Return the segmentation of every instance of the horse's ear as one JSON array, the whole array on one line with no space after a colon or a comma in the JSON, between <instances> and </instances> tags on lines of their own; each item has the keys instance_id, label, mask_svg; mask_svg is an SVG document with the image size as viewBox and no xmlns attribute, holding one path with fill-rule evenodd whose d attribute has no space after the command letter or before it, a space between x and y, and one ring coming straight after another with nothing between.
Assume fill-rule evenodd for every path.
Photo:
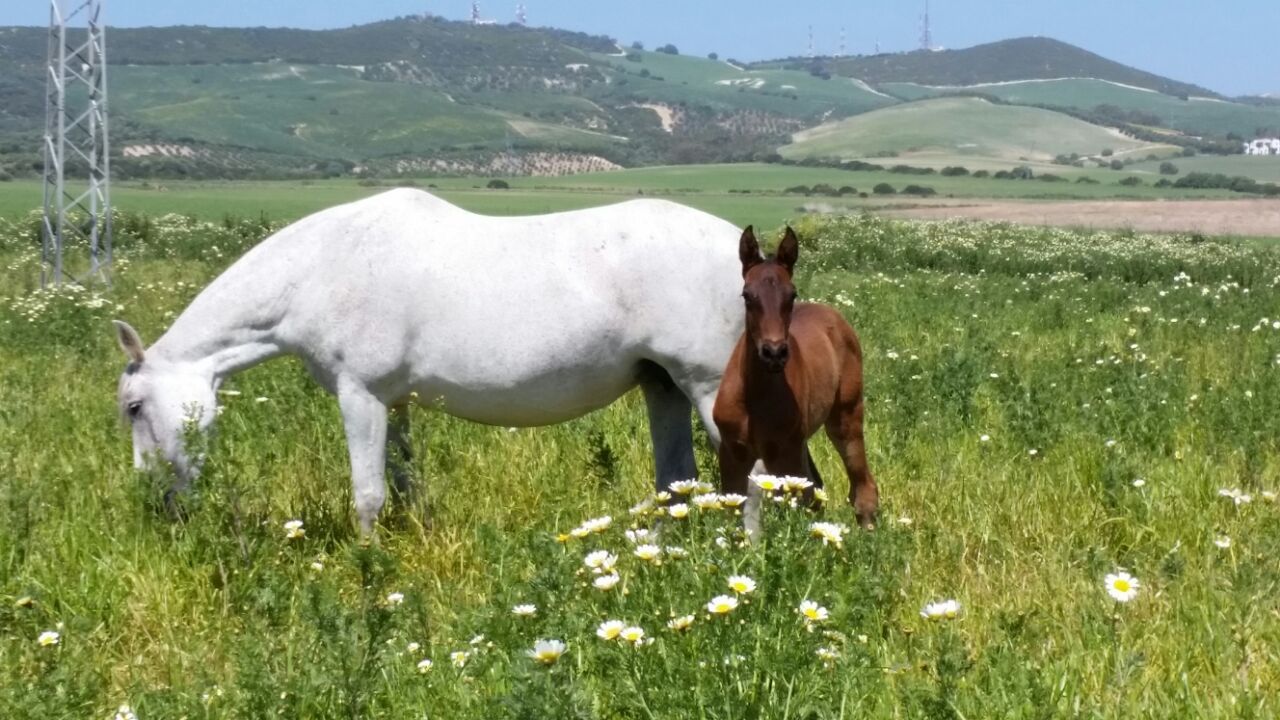
<instances>
[{"instance_id":1,"label":"horse's ear","mask_svg":"<svg viewBox=\"0 0 1280 720\"><path fill-rule=\"evenodd\" d=\"M793 272L798 258L799 244L798 239L791 227L787 226L785 230L784 236L779 245L775 256L775 260L786 269L789 274Z\"/></svg>"},{"instance_id":2,"label":"horse's ear","mask_svg":"<svg viewBox=\"0 0 1280 720\"><path fill-rule=\"evenodd\" d=\"M740 241L739 255L742 265L743 276L745 276L750 269L764 260L761 254L758 243L754 235L753 226L749 225L744 229Z\"/></svg>"},{"instance_id":3,"label":"horse's ear","mask_svg":"<svg viewBox=\"0 0 1280 720\"><path fill-rule=\"evenodd\" d=\"M144 345L138 332L127 323L119 320L114 320L113 323L116 329L117 338L119 345L131 362L141 364L144 360Z\"/></svg>"}]
</instances>

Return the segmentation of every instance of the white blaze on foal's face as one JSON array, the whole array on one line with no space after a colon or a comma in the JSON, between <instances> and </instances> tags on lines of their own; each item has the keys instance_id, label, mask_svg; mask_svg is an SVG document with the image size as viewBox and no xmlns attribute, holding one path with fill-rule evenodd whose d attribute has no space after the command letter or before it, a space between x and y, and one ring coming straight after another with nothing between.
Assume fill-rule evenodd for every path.
<instances>
[{"instance_id":1,"label":"white blaze on foal's face","mask_svg":"<svg viewBox=\"0 0 1280 720\"><path fill-rule=\"evenodd\" d=\"M145 357L140 336L125 323L116 322L118 340L130 361L119 382L118 399L121 412L131 425L135 469L146 470L157 458L166 461L176 474L178 487L190 480L199 467L200 458L191 458L185 446L185 437L190 427L203 432L211 425L216 415L217 401L212 379L189 365L170 363L158 359Z\"/></svg>"}]
</instances>

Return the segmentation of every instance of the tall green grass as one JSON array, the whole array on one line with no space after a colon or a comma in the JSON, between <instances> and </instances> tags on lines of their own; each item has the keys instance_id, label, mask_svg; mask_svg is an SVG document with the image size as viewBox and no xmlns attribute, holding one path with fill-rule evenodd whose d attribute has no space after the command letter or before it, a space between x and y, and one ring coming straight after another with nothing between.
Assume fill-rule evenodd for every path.
<instances>
[{"instance_id":1,"label":"tall green grass","mask_svg":"<svg viewBox=\"0 0 1280 720\"><path fill-rule=\"evenodd\" d=\"M471 425L423 407L414 411L415 468L426 498L384 514L376 545L363 545L354 527L344 441L336 408L294 361L276 361L233 378L205 473L173 521L160 508L161 482L132 472L127 432L117 416L113 387L123 364L107 320L126 317L152 341L210 279L273 226L233 220L211 225L170 216L118 221L120 263L111 290L40 294L29 289L36 261L30 226L0 224L0 683L0 717L109 717L124 702L141 718L349 717L818 718L1274 717L1280 688L1280 505L1280 449L1274 422L1280 411L1280 257L1275 252L1194 238L1036 230L977 223L913 224L867 218L807 219L800 224L802 294L838 306L860 331L866 354L869 460L882 488L883 516L875 532L848 531L840 548L811 535L813 521L854 524L840 501L848 486L825 439L811 443L832 501L817 512L769 501L764 538L745 545L733 509L693 509L680 520L634 506L652 493L644 404L633 394L604 411L561 426L515 430ZM616 555L617 587L599 591L583 557L598 548ZM633 527L660 530L661 566L642 560L624 531ZM1103 578L1121 567L1142 583L1131 603L1109 598ZM651 644L601 640L596 628L613 618L641 628ZM568 650L550 665L528 656L539 639L563 640ZM944 598L961 603L956 619L925 619L920 610ZM830 611L825 622L807 623L797 609L806 598ZM702 437L697 454L704 480L715 481L714 458ZM727 585L729 574L748 575L757 587L739 596ZM741 602L724 616L706 607L720 593ZM601 532L570 532L605 514L612 520ZM303 537L288 538L285 521L302 520ZM511 612L526 602L537 607L531 618ZM38 643L45 631L60 633L56 645ZM666 623L693 614L684 632Z\"/></svg>"}]
</instances>

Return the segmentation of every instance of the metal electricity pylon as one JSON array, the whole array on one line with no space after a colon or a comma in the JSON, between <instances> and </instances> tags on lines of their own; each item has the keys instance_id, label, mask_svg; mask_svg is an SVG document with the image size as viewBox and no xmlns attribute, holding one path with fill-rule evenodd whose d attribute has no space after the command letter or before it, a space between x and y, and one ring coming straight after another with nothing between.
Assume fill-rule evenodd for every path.
<instances>
[{"instance_id":1,"label":"metal electricity pylon","mask_svg":"<svg viewBox=\"0 0 1280 720\"><path fill-rule=\"evenodd\" d=\"M68 281L86 285L96 279L107 281L112 257L109 169L107 70L102 12L103 0L50 0L45 134L44 139L44 185L41 286L58 285Z\"/></svg>"}]
</instances>

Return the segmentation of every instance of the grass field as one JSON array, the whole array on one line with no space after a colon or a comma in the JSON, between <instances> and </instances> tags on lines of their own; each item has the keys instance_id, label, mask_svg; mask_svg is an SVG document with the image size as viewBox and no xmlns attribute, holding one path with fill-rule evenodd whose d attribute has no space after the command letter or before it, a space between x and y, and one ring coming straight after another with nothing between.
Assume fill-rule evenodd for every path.
<instances>
[{"instance_id":1,"label":"grass field","mask_svg":"<svg viewBox=\"0 0 1280 720\"><path fill-rule=\"evenodd\" d=\"M1060 154L1099 155L1108 147L1119 153L1168 151L1167 147L1138 141L1063 114L1035 108L996 105L976 98L942 98L904 104L868 113L796 133L792 143L778 150L786 157L796 159L809 157L850 159L868 157L880 152L897 152L904 163L919 155L973 156L1016 162L1023 158L1046 161Z\"/></svg>"},{"instance_id":2,"label":"grass field","mask_svg":"<svg viewBox=\"0 0 1280 720\"><path fill-rule=\"evenodd\" d=\"M153 340L201 287L268 229L253 223L207 225L169 218L121 226L115 283L107 293L26 294L35 267L28 240L0 222L0 628L0 717L107 717L125 702L142 718L361 717L1048 718L1274 718L1280 689L1280 504L1280 444L1273 427L1280 405L1280 254L1210 241L1121 234L1025 230L998 225L814 218L801 221L801 295L833 304L858 327L866 353L869 461L882 486L883 518L875 533L849 531L839 545L810 536L811 521L852 522L838 502L846 483L825 440L811 443L834 505L818 514L768 502L764 540L742 546L732 510L700 509L661 522L660 567L638 557L622 530L655 525L653 513L626 509L646 497L651 469L643 403L633 394L606 410L557 427L512 431L463 423L425 408L414 411L414 471L425 484L430 524L419 523L420 507L386 513L377 545L362 546L353 526L345 446L335 405L294 361L275 361L231 379L206 469L180 523L159 513L156 481L131 472L128 434L118 419L113 390L123 362L107 320L122 315ZM598 591L583 556L598 547L617 555L618 587ZM724 616L706 609L734 572L755 581ZM641 628L649 641L601 640L596 627L608 618ZM1124 568L1140 582L1128 603L1109 598L1105 577ZM565 641L568 651L546 665L527 655L539 638ZM613 522L581 539L555 537L604 514ZM957 600L955 619L921 617L928 602ZM716 479L710 448L698 443L703 479ZM288 539L284 522L302 520L303 536ZM537 606L527 618L511 612L523 602ZM690 614L687 631L667 625Z\"/></svg>"},{"instance_id":3,"label":"grass field","mask_svg":"<svg viewBox=\"0 0 1280 720\"><path fill-rule=\"evenodd\" d=\"M960 90L979 92L1001 98L1012 103L1072 107L1088 110L1103 104L1156 114L1161 120L1163 126L1190 134L1224 135L1233 132L1244 137L1252 137L1257 128L1280 126L1280 108L1252 106L1240 103L1198 99L1182 100L1173 96L1094 79L1060 79L1054 80L1011 82L947 88L933 87L904 83L886 83L883 89L893 95L907 99L917 99Z\"/></svg>"},{"instance_id":4,"label":"grass field","mask_svg":"<svg viewBox=\"0 0 1280 720\"><path fill-rule=\"evenodd\" d=\"M1249 177L1261 182L1280 183L1280 157L1270 156L1251 156L1241 155L1223 156L1201 155L1189 158L1175 158L1171 160L1177 167L1182 175L1192 172L1218 173L1230 176L1240 176ZM1133 165L1128 169L1158 173L1161 162L1145 162Z\"/></svg>"}]
</instances>

